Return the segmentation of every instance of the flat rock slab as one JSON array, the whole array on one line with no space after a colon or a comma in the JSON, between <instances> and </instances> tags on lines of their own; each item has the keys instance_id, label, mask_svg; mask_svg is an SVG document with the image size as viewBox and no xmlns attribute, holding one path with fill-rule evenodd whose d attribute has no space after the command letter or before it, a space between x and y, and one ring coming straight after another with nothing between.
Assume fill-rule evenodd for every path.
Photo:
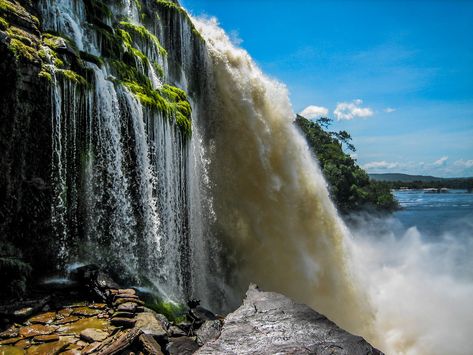
<instances>
[{"instance_id":1,"label":"flat rock slab","mask_svg":"<svg viewBox=\"0 0 473 355\"><path fill-rule=\"evenodd\" d=\"M195 353L199 348L198 344L190 338L186 337L180 337L178 338L172 338L168 344L166 350L171 355L190 355Z\"/></svg>"},{"instance_id":2,"label":"flat rock slab","mask_svg":"<svg viewBox=\"0 0 473 355\"><path fill-rule=\"evenodd\" d=\"M163 337L167 336L167 332L163 327L161 321L156 317L154 312L149 311L138 314L136 317L136 322L135 327L140 329L144 334L149 335L156 337Z\"/></svg>"},{"instance_id":3,"label":"flat rock slab","mask_svg":"<svg viewBox=\"0 0 473 355\"><path fill-rule=\"evenodd\" d=\"M113 313L112 318L120 317L123 318L133 318L135 317L135 313L129 312L124 312L121 311Z\"/></svg>"},{"instance_id":4,"label":"flat rock slab","mask_svg":"<svg viewBox=\"0 0 473 355\"><path fill-rule=\"evenodd\" d=\"M135 304L143 306L144 304L144 302L137 298L134 298L127 297L123 298L119 298L117 299L113 302L115 306L118 306L125 303L135 303Z\"/></svg>"},{"instance_id":5,"label":"flat rock slab","mask_svg":"<svg viewBox=\"0 0 473 355\"><path fill-rule=\"evenodd\" d=\"M246 298L242 306L227 316L220 337L207 343L195 353L198 354L313 354L362 355L381 355L380 351L374 348L362 338L351 334L343 330L330 320L305 305L295 303L290 299L280 294L260 291L256 286L252 285L247 292Z\"/></svg>"},{"instance_id":6,"label":"flat rock slab","mask_svg":"<svg viewBox=\"0 0 473 355\"><path fill-rule=\"evenodd\" d=\"M20 336L25 338L30 337L34 337L40 335L48 335L54 332L55 328L50 326L38 324L32 324L34 325L27 326L20 328L19 333Z\"/></svg>"},{"instance_id":7,"label":"flat rock slab","mask_svg":"<svg viewBox=\"0 0 473 355\"><path fill-rule=\"evenodd\" d=\"M24 338L18 337L14 337L16 338L11 338L0 341L0 345L12 345L19 341L23 339ZM1 355L1 351L0 353Z\"/></svg>"},{"instance_id":8,"label":"flat rock slab","mask_svg":"<svg viewBox=\"0 0 473 355\"><path fill-rule=\"evenodd\" d=\"M76 316L69 316L55 321L54 324L59 325L67 324L70 323L78 321L80 318Z\"/></svg>"},{"instance_id":9,"label":"flat rock slab","mask_svg":"<svg viewBox=\"0 0 473 355\"><path fill-rule=\"evenodd\" d=\"M58 335L51 334L53 335L42 335L34 337L33 340L35 342L51 342L60 340Z\"/></svg>"},{"instance_id":10,"label":"flat rock slab","mask_svg":"<svg viewBox=\"0 0 473 355\"><path fill-rule=\"evenodd\" d=\"M78 307L73 310L72 315L79 316L89 317L97 315L101 313L102 313L102 311L98 309L92 309L88 307Z\"/></svg>"},{"instance_id":11,"label":"flat rock slab","mask_svg":"<svg viewBox=\"0 0 473 355\"><path fill-rule=\"evenodd\" d=\"M140 341L142 347L146 354L160 355L164 355L160 346L158 342L155 340L153 336L146 334L141 334L139 337L139 343Z\"/></svg>"},{"instance_id":12,"label":"flat rock slab","mask_svg":"<svg viewBox=\"0 0 473 355\"><path fill-rule=\"evenodd\" d=\"M103 310L107 308L107 304L103 303L96 303L89 305L89 308L94 309Z\"/></svg>"},{"instance_id":13,"label":"flat rock slab","mask_svg":"<svg viewBox=\"0 0 473 355\"><path fill-rule=\"evenodd\" d=\"M18 336L18 331L19 329L15 326L11 326L11 327L4 331L0 333L0 338L3 339L7 338L16 337Z\"/></svg>"},{"instance_id":14,"label":"flat rock slab","mask_svg":"<svg viewBox=\"0 0 473 355\"><path fill-rule=\"evenodd\" d=\"M194 333L197 337L197 343L202 346L210 341L216 340L220 335L222 327L222 324L220 320L208 320Z\"/></svg>"},{"instance_id":15,"label":"flat rock slab","mask_svg":"<svg viewBox=\"0 0 473 355\"><path fill-rule=\"evenodd\" d=\"M105 330L110 326L109 320L102 319L98 319L94 317L89 318L85 318L81 319L76 322L64 325L58 329L58 333L78 335L84 330L90 328Z\"/></svg>"},{"instance_id":16,"label":"flat rock slab","mask_svg":"<svg viewBox=\"0 0 473 355\"><path fill-rule=\"evenodd\" d=\"M108 333L101 330L92 328L90 328L83 330L80 334L80 338L90 343L103 341L107 338L109 334Z\"/></svg>"},{"instance_id":17,"label":"flat rock slab","mask_svg":"<svg viewBox=\"0 0 473 355\"><path fill-rule=\"evenodd\" d=\"M81 351L76 349L70 349L72 350L67 350L63 352L60 353L60 355L81 355Z\"/></svg>"},{"instance_id":18,"label":"flat rock slab","mask_svg":"<svg viewBox=\"0 0 473 355\"><path fill-rule=\"evenodd\" d=\"M131 328L135 326L136 320L134 319L116 317L118 318L112 318L111 320L111 324L115 326L119 326L127 328Z\"/></svg>"},{"instance_id":19,"label":"flat rock slab","mask_svg":"<svg viewBox=\"0 0 473 355\"><path fill-rule=\"evenodd\" d=\"M35 324L35 323L42 324L48 324L53 322L56 318L56 313L54 312L45 312L47 313L40 314L29 319L29 322Z\"/></svg>"},{"instance_id":20,"label":"flat rock slab","mask_svg":"<svg viewBox=\"0 0 473 355\"><path fill-rule=\"evenodd\" d=\"M0 354L11 355L24 355L24 350L18 347L10 346L5 346L1 345L0 348Z\"/></svg>"},{"instance_id":21,"label":"flat rock slab","mask_svg":"<svg viewBox=\"0 0 473 355\"><path fill-rule=\"evenodd\" d=\"M68 346L67 342L58 341L56 342L46 343L39 345L34 345L27 349L26 354L29 355L55 355L59 353L63 350Z\"/></svg>"},{"instance_id":22,"label":"flat rock slab","mask_svg":"<svg viewBox=\"0 0 473 355\"><path fill-rule=\"evenodd\" d=\"M59 315L63 317L67 317L71 315L73 311L73 309L71 308L65 308L60 310L56 313Z\"/></svg>"},{"instance_id":23,"label":"flat rock slab","mask_svg":"<svg viewBox=\"0 0 473 355\"><path fill-rule=\"evenodd\" d=\"M121 304L117 307L117 311L130 312L134 313L136 309L137 306L136 303L128 302Z\"/></svg>"}]
</instances>

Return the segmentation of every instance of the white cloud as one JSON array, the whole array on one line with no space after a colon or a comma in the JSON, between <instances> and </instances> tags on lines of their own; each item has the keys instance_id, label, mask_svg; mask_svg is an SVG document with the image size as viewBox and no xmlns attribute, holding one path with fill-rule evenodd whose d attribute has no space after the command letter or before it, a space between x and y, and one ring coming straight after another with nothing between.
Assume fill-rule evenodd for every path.
<instances>
[{"instance_id":1,"label":"white cloud","mask_svg":"<svg viewBox=\"0 0 473 355\"><path fill-rule=\"evenodd\" d=\"M337 120L350 120L356 117L371 117L374 113L372 109L367 107L364 108L359 106L364 102L360 99L356 99L351 102L344 102L338 103L334 111L334 114Z\"/></svg>"},{"instance_id":2,"label":"white cloud","mask_svg":"<svg viewBox=\"0 0 473 355\"><path fill-rule=\"evenodd\" d=\"M434 162L434 165L437 166L442 166L446 165L447 159L448 161L448 156L444 156L440 158Z\"/></svg>"},{"instance_id":3,"label":"white cloud","mask_svg":"<svg viewBox=\"0 0 473 355\"><path fill-rule=\"evenodd\" d=\"M397 162L393 162L380 161L376 162L373 162L367 163L363 165L364 169L392 169L397 168L401 165Z\"/></svg>"},{"instance_id":4,"label":"white cloud","mask_svg":"<svg viewBox=\"0 0 473 355\"><path fill-rule=\"evenodd\" d=\"M384 109L384 112L389 113L391 113L397 111L395 108L388 107Z\"/></svg>"},{"instance_id":5,"label":"white cloud","mask_svg":"<svg viewBox=\"0 0 473 355\"><path fill-rule=\"evenodd\" d=\"M471 160L465 160L461 159L456 161L455 161L454 165L467 168L472 168L473 166L473 159Z\"/></svg>"},{"instance_id":6,"label":"white cloud","mask_svg":"<svg viewBox=\"0 0 473 355\"><path fill-rule=\"evenodd\" d=\"M327 117L329 112L327 108L313 105L311 105L307 107L301 112L300 111L300 115L308 119L312 119L318 117Z\"/></svg>"}]
</instances>

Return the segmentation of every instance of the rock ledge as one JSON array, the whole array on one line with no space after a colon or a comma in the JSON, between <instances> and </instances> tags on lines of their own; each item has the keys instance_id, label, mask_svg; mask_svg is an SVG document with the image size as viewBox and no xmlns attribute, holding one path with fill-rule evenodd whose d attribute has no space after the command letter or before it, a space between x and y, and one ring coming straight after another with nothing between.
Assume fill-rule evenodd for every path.
<instances>
[{"instance_id":1,"label":"rock ledge","mask_svg":"<svg viewBox=\"0 0 473 355\"><path fill-rule=\"evenodd\" d=\"M381 354L383 353L373 347L361 337L353 335L343 330L330 320L305 305L295 303L290 299L280 294L260 291L255 285L251 285L242 306L227 316L220 336L216 339L207 343L197 351L197 354L336 354L356 355Z\"/></svg>"}]
</instances>

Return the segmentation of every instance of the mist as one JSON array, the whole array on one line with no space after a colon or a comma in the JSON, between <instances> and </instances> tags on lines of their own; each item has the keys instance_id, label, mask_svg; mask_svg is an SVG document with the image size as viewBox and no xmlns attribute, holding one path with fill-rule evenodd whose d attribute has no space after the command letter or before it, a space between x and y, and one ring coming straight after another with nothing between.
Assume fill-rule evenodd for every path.
<instances>
[{"instance_id":1,"label":"mist","mask_svg":"<svg viewBox=\"0 0 473 355\"><path fill-rule=\"evenodd\" d=\"M356 222L351 228L351 238L347 238L349 253L349 263L358 280L359 286L365 290L374 313L373 327L378 335L377 346L389 354L469 354L473 346L473 338L470 333L473 328L473 262L471 256L473 252L473 219L465 218L449 224L455 227L451 230L443 230L436 234L422 232L416 227L405 228L396 217L379 218L362 215L352 217Z\"/></svg>"}]
</instances>

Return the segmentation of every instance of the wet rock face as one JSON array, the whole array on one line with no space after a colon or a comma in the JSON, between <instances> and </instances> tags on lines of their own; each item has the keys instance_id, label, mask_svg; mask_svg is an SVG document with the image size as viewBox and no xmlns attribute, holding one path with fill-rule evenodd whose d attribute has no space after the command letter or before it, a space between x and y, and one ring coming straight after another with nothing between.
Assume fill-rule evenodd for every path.
<instances>
[{"instance_id":1,"label":"wet rock face","mask_svg":"<svg viewBox=\"0 0 473 355\"><path fill-rule=\"evenodd\" d=\"M243 305L234 312L227 316L220 337L204 345L196 354L327 354L354 355L383 354L378 350L374 348L362 338L351 334L341 329L333 322L305 305L297 304L285 296L275 293L259 291L255 286L251 286Z\"/></svg>"},{"instance_id":2,"label":"wet rock face","mask_svg":"<svg viewBox=\"0 0 473 355\"><path fill-rule=\"evenodd\" d=\"M9 242L22 251L23 257L38 270L46 271L56 257L50 248L44 248L44 245L55 245L50 233L51 195L50 187L51 165L51 108L48 82L38 77L41 67L37 59L27 60L14 52L12 46L21 46L18 41L13 43L15 35L35 47L40 40L38 25L28 1L15 1L11 11L3 9L0 13L0 17L8 22L10 29L0 28L0 185L0 234L4 238L2 242ZM5 295L0 292L0 298Z\"/></svg>"}]
</instances>

